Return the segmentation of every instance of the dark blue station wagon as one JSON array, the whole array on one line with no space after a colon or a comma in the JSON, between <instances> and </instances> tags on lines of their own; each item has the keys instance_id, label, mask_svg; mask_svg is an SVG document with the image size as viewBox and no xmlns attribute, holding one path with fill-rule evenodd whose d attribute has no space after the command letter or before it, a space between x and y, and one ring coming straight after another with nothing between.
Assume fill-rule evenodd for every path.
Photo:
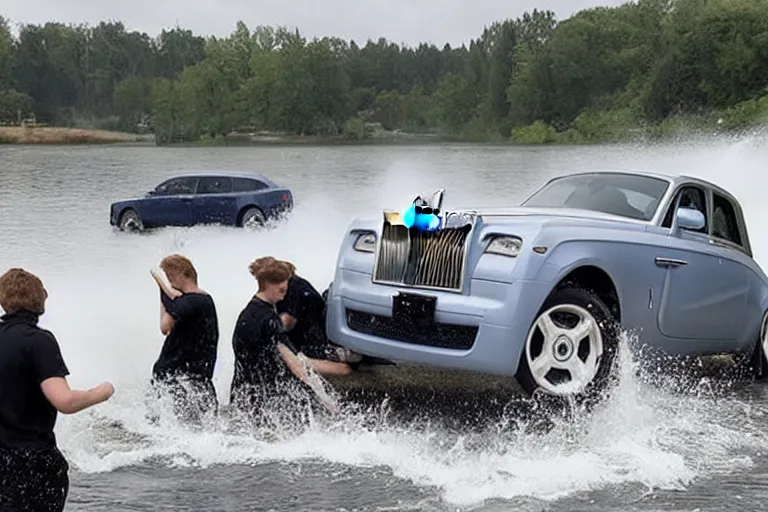
<instances>
[{"instance_id":1,"label":"dark blue station wagon","mask_svg":"<svg viewBox=\"0 0 768 512\"><path fill-rule=\"evenodd\" d=\"M264 176L256 174L225 174L210 173L179 175L164 181L144 197L112 203L110 210L110 224L122 230L140 230L171 226L192 226L200 224L216 224L243 227L253 227L262 225L269 219L277 218L293 209L293 198L291 190L278 185Z\"/></svg>"}]
</instances>

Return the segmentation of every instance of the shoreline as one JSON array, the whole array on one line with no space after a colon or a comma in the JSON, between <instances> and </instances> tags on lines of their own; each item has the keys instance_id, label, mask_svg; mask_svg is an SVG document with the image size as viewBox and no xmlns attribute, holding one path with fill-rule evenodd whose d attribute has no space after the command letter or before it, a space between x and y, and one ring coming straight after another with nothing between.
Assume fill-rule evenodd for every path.
<instances>
[{"instance_id":1,"label":"shoreline","mask_svg":"<svg viewBox=\"0 0 768 512\"><path fill-rule=\"evenodd\" d=\"M104 130L59 127L19 126L0 126L0 145L75 145L137 143L149 143L154 144L154 135L146 135Z\"/></svg>"},{"instance_id":2,"label":"shoreline","mask_svg":"<svg viewBox=\"0 0 768 512\"><path fill-rule=\"evenodd\" d=\"M631 137L608 137L604 139L576 140L563 138L551 139L515 140L511 137L507 139L487 139L429 134L406 134L394 132L362 139L354 139L341 136L334 137L289 135L276 133L232 133L228 135L194 141L167 142L159 146L187 148L199 147L298 146L374 146L463 145L509 147L564 147L627 144L640 144L647 145L704 137L743 136L749 133L766 132L768 124L733 130L704 130L689 126L684 129L661 133L636 132ZM80 128L0 126L0 146L7 145L149 145L156 146L155 135Z\"/></svg>"}]
</instances>

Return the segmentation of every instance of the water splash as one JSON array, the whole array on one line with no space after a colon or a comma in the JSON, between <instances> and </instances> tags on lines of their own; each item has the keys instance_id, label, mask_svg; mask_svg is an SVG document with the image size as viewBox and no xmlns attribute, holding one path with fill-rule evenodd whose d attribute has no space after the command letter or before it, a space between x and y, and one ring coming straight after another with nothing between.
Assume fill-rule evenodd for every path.
<instances>
[{"instance_id":1,"label":"water splash","mask_svg":"<svg viewBox=\"0 0 768 512\"><path fill-rule=\"evenodd\" d=\"M216 297L221 337L215 381L220 400L226 404L232 372L231 334L236 317L256 289L246 265L255 258L269 254L293 260L299 272L321 289L331 281L338 243L353 212L399 206L412 199L413 189L447 188L446 203L494 206L518 201L552 174L583 168L643 168L682 172L725 182L744 205L757 258L768 253L768 238L759 236L765 209L762 190L754 184L764 165L766 154L763 138L748 141L674 147L576 150L559 159L538 149L504 150L489 152L432 148L404 150L403 161L390 166L377 190L369 184L379 178L360 177L370 186L340 203L333 191L305 195L287 222L274 230L250 232L219 228L168 229L141 236L125 235L90 227L66 237L59 232L27 234L29 200L20 201L4 218L13 219L10 241L0 259L21 261L42 276L52 296L43 323L54 331L61 342L73 386L88 387L102 380L113 380L118 391L111 401L80 415L61 417L56 429L60 444L75 470L94 473L147 464L187 467L315 460L352 466L386 468L392 475L435 490L448 503L461 507L524 496L546 501L623 483L653 489L683 489L699 479L737 471L753 464L753 457L766 451L765 423L768 412L765 398L736 392L728 379L700 378L694 368L681 367L671 371L658 361L632 355L638 337L625 334L616 364L619 378L606 401L589 414L571 408L548 415L537 411L520 418L516 404L509 405L507 413L478 429L447 426L431 417L403 422L389 401L347 405L336 418L305 411L307 427L242 430L226 414L199 429L188 428L166 413L156 425L145 419L144 388L163 340L158 328L158 296L148 270L171 251L190 255L201 275L201 286ZM394 178L420 169L419 182L406 185ZM14 242L34 235L43 248L32 250ZM10 183L1 193L23 196L23 186ZM509 157L528 167L512 175L508 168ZM97 209L82 216L95 218L104 213ZM338 183L335 194L343 193L345 184Z\"/></svg>"}]
</instances>

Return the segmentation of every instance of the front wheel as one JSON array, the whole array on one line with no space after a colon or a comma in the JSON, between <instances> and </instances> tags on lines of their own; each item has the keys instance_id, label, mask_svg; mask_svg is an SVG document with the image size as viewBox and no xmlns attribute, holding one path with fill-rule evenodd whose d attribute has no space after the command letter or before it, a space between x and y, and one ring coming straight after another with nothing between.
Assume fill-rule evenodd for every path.
<instances>
[{"instance_id":1,"label":"front wheel","mask_svg":"<svg viewBox=\"0 0 768 512\"><path fill-rule=\"evenodd\" d=\"M141 219L137 212L133 209L129 209L121 215L119 223L119 227L121 231L143 231L143 224Z\"/></svg>"},{"instance_id":2,"label":"front wheel","mask_svg":"<svg viewBox=\"0 0 768 512\"><path fill-rule=\"evenodd\" d=\"M592 292L576 287L567 287L557 291L546 300L529 331L521 357L517 378L521 386L528 394L533 395L538 392L558 397L584 398L597 396L606 388L618 347L618 333L617 324L604 302Z\"/></svg>"},{"instance_id":3,"label":"front wheel","mask_svg":"<svg viewBox=\"0 0 768 512\"><path fill-rule=\"evenodd\" d=\"M745 372L744 375L759 381L763 381L768 379L768 311L764 313L758 338L755 343L754 348L752 352L737 357L736 362L740 370Z\"/></svg>"}]
</instances>

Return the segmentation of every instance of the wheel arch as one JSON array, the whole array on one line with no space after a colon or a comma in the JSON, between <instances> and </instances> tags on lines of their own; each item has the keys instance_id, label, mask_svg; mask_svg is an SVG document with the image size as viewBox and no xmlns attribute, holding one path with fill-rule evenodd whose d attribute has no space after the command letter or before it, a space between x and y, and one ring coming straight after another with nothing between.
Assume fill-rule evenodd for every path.
<instances>
[{"instance_id":1,"label":"wheel arch","mask_svg":"<svg viewBox=\"0 0 768 512\"><path fill-rule=\"evenodd\" d=\"M134 211L139 217L141 220L141 213L136 205L132 204L128 204L121 206L117 213L116 218L118 226L124 216L124 215L130 211Z\"/></svg>"},{"instance_id":2,"label":"wheel arch","mask_svg":"<svg viewBox=\"0 0 768 512\"><path fill-rule=\"evenodd\" d=\"M539 316L555 296L566 290L573 290L588 297L595 296L604 304L598 307L604 312L603 317L608 319L612 316L615 322L609 320L608 324L604 327L608 333L614 333L621 321L621 309L618 288L609 273L594 262L580 262L565 270L556 278L555 283L538 306L526 331L526 339L519 345L518 364L515 377L523 388L530 393L534 383L532 373L525 359L529 336ZM610 356L607 363L602 363L592 383L587 386L586 393L576 396L578 400L591 400L600 394L603 387L610 379L610 374L617 348L611 348L609 352ZM593 393L595 383L597 383L597 395Z\"/></svg>"},{"instance_id":3,"label":"wheel arch","mask_svg":"<svg viewBox=\"0 0 768 512\"><path fill-rule=\"evenodd\" d=\"M563 288L572 287L582 288L592 292L605 303L613 315L617 322L621 322L622 318L621 302L615 281L607 271L593 262L583 262L566 271L565 275L560 278L544 300L544 302L548 299L555 293Z\"/></svg>"}]
</instances>

